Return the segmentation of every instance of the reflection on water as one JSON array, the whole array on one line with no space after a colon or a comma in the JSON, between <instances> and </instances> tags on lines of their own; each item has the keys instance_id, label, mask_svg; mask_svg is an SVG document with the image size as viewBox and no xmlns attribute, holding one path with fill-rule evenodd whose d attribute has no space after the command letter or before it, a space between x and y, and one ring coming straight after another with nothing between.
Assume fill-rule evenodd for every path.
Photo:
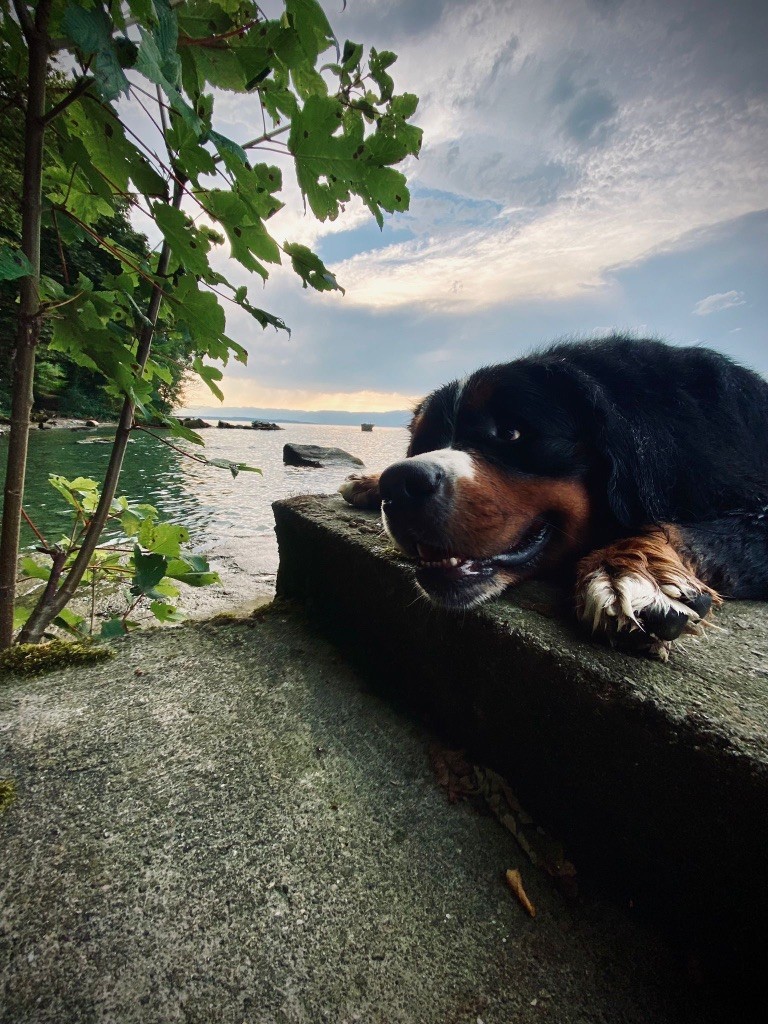
<instances>
[{"instance_id":1,"label":"reflection on water","mask_svg":"<svg viewBox=\"0 0 768 1024\"><path fill-rule=\"evenodd\" d=\"M378 471L405 454L408 432L403 428L376 428L370 433L361 431L359 427L298 424L285 424L282 431L223 430L214 428L202 432L208 457L241 461L261 468L264 474L242 473L234 480L229 472L194 463L146 434L138 433L129 444L119 491L133 500L155 504L163 518L189 526L195 552L205 554L220 573L229 603L245 603L253 590L261 594L273 587L278 561L271 506L274 500L303 493L334 493L350 470L343 467L316 469L283 466L282 449L285 442L340 447L364 460L367 470ZM59 536L69 520L63 502L47 482L50 472L71 478L80 475L102 479L110 454L109 435L102 431L34 430L31 436L25 504L34 521L48 538ZM0 471L4 471L8 440L0 441ZM27 531L23 542L30 546L35 538Z\"/></svg>"}]
</instances>

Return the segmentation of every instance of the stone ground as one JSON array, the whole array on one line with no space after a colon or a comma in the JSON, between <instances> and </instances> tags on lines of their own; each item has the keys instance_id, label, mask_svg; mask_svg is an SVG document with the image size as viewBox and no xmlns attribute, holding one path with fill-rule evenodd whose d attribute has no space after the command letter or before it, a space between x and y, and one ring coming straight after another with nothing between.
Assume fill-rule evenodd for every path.
<instances>
[{"instance_id":1,"label":"stone ground","mask_svg":"<svg viewBox=\"0 0 768 1024\"><path fill-rule=\"evenodd\" d=\"M64 670L36 679L6 678L0 687L0 776L16 780L17 799L0 818L4 860L0 909L0 1021L241 1024L528 1024L681 1024L705 1024L718 1018L677 957L657 936L624 912L588 896L567 897L529 862L507 830L464 804L450 804L433 777L427 754L429 735L370 693L338 653L312 631L297 611L277 606L249 621L148 632L119 643L115 660L83 670ZM516 866L539 913L531 920L507 889L502 873Z\"/></svg>"}]
</instances>

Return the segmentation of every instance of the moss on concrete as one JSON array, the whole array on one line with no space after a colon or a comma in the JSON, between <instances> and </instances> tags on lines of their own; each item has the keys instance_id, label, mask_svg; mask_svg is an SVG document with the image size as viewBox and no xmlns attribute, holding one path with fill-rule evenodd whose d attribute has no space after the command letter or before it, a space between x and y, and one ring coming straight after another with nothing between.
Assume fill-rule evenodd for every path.
<instances>
[{"instance_id":1,"label":"moss on concrete","mask_svg":"<svg viewBox=\"0 0 768 1024\"><path fill-rule=\"evenodd\" d=\"M14 801L16 797L16 785L14 781L9 779L0 779L0 814L4 813L11 805Z\"/></svg>"},{"instance_id":2,"label":"moss on concrete","mask_svg":"<svg viewBox=\"0 0 768 1024\"><path fill-rule=\"evenodd\" d=\"M16 644L0 654L0 672L29 676L40 675L63 667L94 664L113 657L114 653L110 647L97 644L91 641L66 641L55 639L41 644Z\"/></svg>"}]
</instances>

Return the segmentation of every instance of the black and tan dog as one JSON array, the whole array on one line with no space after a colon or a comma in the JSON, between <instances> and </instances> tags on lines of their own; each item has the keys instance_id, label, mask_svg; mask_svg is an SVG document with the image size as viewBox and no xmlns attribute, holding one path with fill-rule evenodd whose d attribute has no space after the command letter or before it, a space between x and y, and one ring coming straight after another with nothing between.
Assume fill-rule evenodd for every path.
<instances>
[{"instance_id":1,"label":"black and tan dog","mask_svg":"<svg viewBox=\"0 0 768 1024\"><path fill-rule=\"evenodd\" d=\"M705 618L722 597L768 599L768 384L757 374L712 351L616 336L605 340L564 343L507 364L486 367L429 395L415 410L407 456L377 476L351 476L340 491L355 507L382 508L384 526L400 550L419 561L417 584L433 602L450 609L470 608L527 578L556 575L574 580L576 616L597 634L665 658L672 639L701 632Z\"/></svg>"}]
</instances>

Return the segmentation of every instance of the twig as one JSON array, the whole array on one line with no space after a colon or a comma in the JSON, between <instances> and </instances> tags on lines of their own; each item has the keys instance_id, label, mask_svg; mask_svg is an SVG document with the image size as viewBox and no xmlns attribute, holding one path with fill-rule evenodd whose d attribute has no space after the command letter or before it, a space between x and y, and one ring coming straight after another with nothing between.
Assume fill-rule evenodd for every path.
<instances>
[{"instance_id":1,"label":"twig","mask_svg":"<svg viewBox=\"0 0 768 1024\"><path fill-rule=\"evenodd\" d=\"M239 27L220 34L206 37L193 37L186 35L180 36L178 40L178 46L197 46L216 49L227 49L227 46L221 47L218 44L232 37L242 37L252 28L261 23L259 18L255 18Z\"/></svg>"},{"instance_id":2,"label":"twig","mask_svg":"<svg viewBox=\"0 0 768 1024\"><path fill-rule=\"evenodd\" d=\"M168 447L191 460L201 464L208 465L209 460L204 457L199 456L191 452L188 452L171 442L166 438L161 435L156 434L145 426L141 424L134 424L133 429L144 432L160 441Z\"/></svg>"},{"instance_id":3,"label":"twig","mask_svg":"<svg viewBox=\"0 0 768 1024\"><path fill-rule=\"evenodd\" d=\"M29 13L25 4L20 0L13 0L13 6L23 32L28 44L36 32L36 27Z\"/></svg>"},{"instance_id":4,"label":"twig","mask_svg":"<svg viewBox=\"0 0 768 1024\"><path fill-rule=\"evenodd\" d=\"M68 288L71 284L67 264L57 220L56 211L52 211L53 222L56 233L59 253L64 281Z\"/></svg>"},{"instance_id":5,"label":"twig","mask_svg":"<svg viewBox=\"0 0 768 1024\"><path fill-rule=\"evenodd\" d=\"M84 76L79 79L69 94L53 106L43 117L43 124L46 125L82 96L94 82L94 78Z\"/></svg>"},{"instance_id":6,"label":"twig","mask_svg":"<svg viewBox=\"0 0 768 1024\"><path fill-rule=\"evenodd\" d=\"M22 507L21 512L22 516L37 538L41 542L47 553L51 550L51 546L38 528L34 524L24 508Z\"/></svg>"}]
</instances>

